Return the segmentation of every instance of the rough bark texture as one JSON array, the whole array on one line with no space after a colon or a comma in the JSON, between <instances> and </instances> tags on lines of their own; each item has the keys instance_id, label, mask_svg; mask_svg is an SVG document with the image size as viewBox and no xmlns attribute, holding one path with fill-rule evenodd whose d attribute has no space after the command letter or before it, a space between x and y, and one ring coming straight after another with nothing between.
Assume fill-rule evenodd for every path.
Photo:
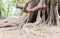
<instances>
[{"instance_id":1,"label":"rough bark texture","mask_svg":"<svg viewBox=\"0 0 60 38\"><path fill-rule=\"evenodd\" d=\"M46 4L46 8L43 8L41 9L41 15L40 15L42 19L42 22L46 22L47 21L49 24L57 24L58 21L59 14L58 14L58 0L45 0L43 1L43 4ZM32 22L32 23L36 21L36 18L38 14L38 10L33 13L30 13L29 22ZM31 5L32 7L31 8L35 7L39 3L34 1L39 1L39 0L33 0L32 2L33 2L32 5ZM40 1L41 1L41 0ZM36 4L35 4L36 3Z\"/></svg>"},{"instance_id":2,"label":"rough bark texture","mask_svg":"<svg viewBox=\"0 0 60 38\"><path fill-rule=\"evenodd\" d=\"M38 10L33 13L30 13L29 19L28 22L31 23L35 22L37 17ZM33 0L31 4L31 8L35 7L36 5L37 7L37 3L38 4L40 0Z\"/></svg>"}]
</instances>

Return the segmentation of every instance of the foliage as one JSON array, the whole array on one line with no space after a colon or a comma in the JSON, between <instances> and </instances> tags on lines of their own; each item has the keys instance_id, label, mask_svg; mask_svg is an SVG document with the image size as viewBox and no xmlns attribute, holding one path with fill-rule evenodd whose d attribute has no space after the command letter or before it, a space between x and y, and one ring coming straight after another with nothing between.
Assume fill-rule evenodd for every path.
<instances>
[{"instance_id":1,"label":"foliage","mask_svg":"<svg viewBox=\"0 0 60 38\"><path fill-rule=\"evenodd\" d=\"M25 0L16 0L21 4L26 2L26 0Z\"/></svg>"},{"instance_id":2,"label":"foliage","mask_svg":"<svg viewBox=\"0 0 60 38\"><path fill-rule=\"evenodd\" d=\"M5 18L9 17L18 16L22 14L22 11L21 10L16 8L16 0L4 0L0 0L0 18L3 18L1 17ZM17 0L20 4L22 4L27 0Z\"/></svg>"}]
</instances>

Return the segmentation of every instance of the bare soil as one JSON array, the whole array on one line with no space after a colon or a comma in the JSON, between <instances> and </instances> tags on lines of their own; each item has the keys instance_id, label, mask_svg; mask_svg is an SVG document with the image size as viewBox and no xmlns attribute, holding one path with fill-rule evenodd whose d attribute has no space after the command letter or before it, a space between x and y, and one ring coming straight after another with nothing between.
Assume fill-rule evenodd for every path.
<instances>
[{"instance_id":1,"label":"bare soil","mask_svg":"<svg viewBox=\"0 0 60 38\"><path fill-rule=\"evenodd\" d=\"M49 25L43 24L45 25L39 24L41 25L36 25L32 23L28 23L23 25L22 29L21 27L20 23L21 24L19 20L21 19L18 20L14 18L14 20L9 18L9 21L8 19L2 20L0 20L0 38L60 38L60 26L53 25ZM13 27L8 27L9 25ZM5 26L7 27L4 27Z\"/></svg>"}]
</instances>

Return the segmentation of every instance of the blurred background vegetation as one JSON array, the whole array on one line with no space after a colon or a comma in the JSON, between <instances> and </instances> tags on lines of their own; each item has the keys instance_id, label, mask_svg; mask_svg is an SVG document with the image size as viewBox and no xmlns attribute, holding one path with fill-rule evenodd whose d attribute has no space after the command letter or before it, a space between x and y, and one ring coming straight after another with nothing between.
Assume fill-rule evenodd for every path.
<instances>
[{"instance_id":1,"label":"blurred background vegetation","mask_svg":"<svg viewBox=\"0 0 60 38\"><path fill-rule=\"evenodd\" d=\"M16 17L22 15L23 12L19 9L16 8L16 1L18 1L19 4L23 4L27 1L26 0L0 0L0 19L5 18L12 17Z\"/></svg>"}]
</instances>

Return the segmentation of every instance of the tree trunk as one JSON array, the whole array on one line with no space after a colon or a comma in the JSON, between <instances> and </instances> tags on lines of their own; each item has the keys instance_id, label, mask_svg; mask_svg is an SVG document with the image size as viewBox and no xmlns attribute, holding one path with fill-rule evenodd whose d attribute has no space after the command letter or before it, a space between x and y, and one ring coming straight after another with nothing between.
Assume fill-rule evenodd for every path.
<instances>
[{"instance_id":1,"label":"tree trunk","mask_svg":"<svg viewBox=\"0 0 60 38\"><path fill-rule=\"evenodd\" d=\"M33 13L30 13L28 23L34 23L36 20L38 12L38 10ZM38 5L36 4L38 4L40 0L33 0L31 4L31 8L32 8L36 6Z\"/></svg>"},{"instance_id":2,"label":"tree trunk","mask_svg":"<svg viewBox=\"0 0 60 38\"><path fill-rule=\"evenodd\" d=\"M60 18L58 18L60 13L58 13L58 9L59 5L58 4L58 0L43 0L44 1L41 3L42 7L45 5L47 6L44 8L42 8L33 12L31 13L29 13L28 23L32 23L36 22L36 24L41 23L41 22L44 23L49 24L53 24L58 25L59 19ZM42 0L32 0L32 2L27 6L31 8L29 9L33 8L38 5L39 2L42 1Z\"/></svg>"},{"instance_id":3,"label":"tree trunk","mask_svg":"<svg viewBox=\"0 0 60 38\"><path fill-rule=\"evenodd\" d=\"M58 0L46 0L43 2L43 5L45 3L46 4L46 8L44 8L42 9L42 15L41 16L42 16L42 21L45 22L47 21L49 24L57 24L58 21L58 18L57 18L59 14L58 14ZM29 17L29 24L31 21L32 23L36 21L36 16L37 18L39 17L38 10L33 13L30 13L30 17ZM39 0L33 0L31 5L32 7L31 8L35 7L39 3L35 1L39 1ZM40 0L41 1L41 0ZM41 11L41 10L40 11Z\"/></svg>"}]
</instances>

